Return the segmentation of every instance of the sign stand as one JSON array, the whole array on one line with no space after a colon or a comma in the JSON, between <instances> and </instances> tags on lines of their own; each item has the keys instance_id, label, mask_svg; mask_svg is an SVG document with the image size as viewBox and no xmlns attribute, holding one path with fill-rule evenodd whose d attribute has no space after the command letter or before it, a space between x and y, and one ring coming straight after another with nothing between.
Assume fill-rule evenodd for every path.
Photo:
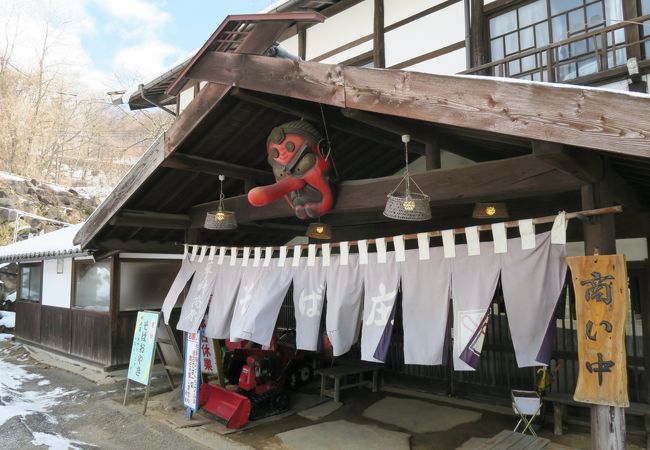
<instances>
[{"instance_id":1,"label":"sign stand","mask_svg":"<svg viewBox=\"0 0 650 450\"><path fill-rule=\"evenodd\" d=\"M160 320L160 312L140 311L137 318L131 355L123 402L126 407L131 381L145 385L145 395L143 401L143 408L142 415L146 414L150 390L153 366L157 355L163 365L167 378L172 389L175 387L171 373L175 366L169 363L176 357L177 371L182 371L182 358L170 327ZM171 347L171 351L166 352L163 346Z\"/></svg>"}]
</instances>

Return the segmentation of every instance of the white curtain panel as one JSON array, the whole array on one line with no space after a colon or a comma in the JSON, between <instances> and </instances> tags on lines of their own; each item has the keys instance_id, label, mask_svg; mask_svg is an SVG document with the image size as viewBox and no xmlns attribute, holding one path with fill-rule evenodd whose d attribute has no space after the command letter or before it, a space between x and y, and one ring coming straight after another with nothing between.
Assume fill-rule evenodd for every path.
<instances>
[{"instance_id":1,"label":"white curtain panel","mask_svg":"<svg viewBox=\"0 0 650 450\"><path fill-rule=\"evenodd\" d=\"M206 336L213 339L226 339L230 337L230 326L233 315L235 303L240 286L242 269L239 265L234 266L226 265L218 265L218 270L212 293L212 298L209 305L208 314L205 331Z\"/></svg>"},{"instance_id":2,"label":"white curtain panel","mask_svg":"<svg viewBox=\"0 0 650 450\"><path fill-rule=\"evenodd\" d=\"M291 284L294 267L289 266L281 267L272 264L268 267L254 267L250 265L244 268L236 306L231 325L231 339L248 340L266 346L270 344L281 306Z\"/></svg>"},{"instance_id":3,"label":"white curtain panel","mask_svg":"<svg viewBox=\"0 0 650 450\"><path fill-rule=\"evenodd\" d=\"M205 314L210 299L217 274L217 263L204 258L201 262L194 262L196 270L186 298L182 306L180 318L176 328L183 331L194 333L198 331Z\"/></svg>"},{"instance_id":4,"label":"white curtain panel","mask_svg":"<svg viewBox=\"0 0 650 450\"><path fill-rule=\"evenodd\" d=\"M450 297L451 267L450 259L445 258L443 248L429 248L429 260L419 260L419 249L407 250L405 262L399 264L401 268L402 290L403 330L404 336L404 364L437 365L445 363L445 346L446 330Z\"/></svg>"},{"instance_id":5,"label":"white curtain panel","mask_svg":"<svg viewBox=\"0 0 650 450\"><path fill-rule=\"evenodd\" d=\"M165 298L161 309L163 313L164 321L168 325L170 315L177 301L179 296L195 272L195 263L190 261L190 256L186 255L182 262L181 267L170 288Z\"/></svg>"},{"instance_id":6,"label":"white curtain panel","mask_svg":"<svg viewBox=\"0 0 650 450\"><path fill-rule=\"evenodd\" d=\"M507 316L517 361L519 367L537 366L548 363L550 355L550 344L553 337L548 334L555 331L553 320L555 310L566 279L565 244L551 244L551 232L537 235L537 248L521 250L520 238L510 240L508 244L508 253L501 255L502 261L501 279Z\"/></svg>"},{"instance_id":7,"label":"white curtain panel","mask_svg":"<svg viewBox=\"0 0 650 450\"><path fill-rule=\"evenodd\" d=\"M464 371L474 371L478 366L479 360L487 325L488 313L499 279L500 267L500 254L494 254L494 246L492 242L481 242L480 247L480 255L468 256L467 245L456 245L456 257L449 259L451 263L451 272L454 319L454 342L453 361L455 370Z\"/></svg>"},{"instance_id":8,"label":"white curtain panel","mask_svg":"<svg viewBox=\"0 0 650 450\"><path fill-rule=\"evenodd\" d=\"M361 342L361 358L366 361L383 362L386 356L393 324L395 301L399 285L400 275L395 258L395 254L392 252L386 255L386 263L381 264L377 263L377 253L368 254L368 265L361 265L364 281L364 299Z\"/></svg>"},{"instance_id":9,"label":"white curtain panel","mask_svg":"<svg viewBox=\"0 0 650 450\"><path fill-rule=\"evenodd\" d=\"M318 349L319 336L323 304L325 296L327 267L323 267L321 258L315 258L314 266L308 266L308 258L301 258L299 266L293 273L293 296L296 324L296 349L314 351Z\"/></svg>"},{"instance_id":10,"label":"white curtain panel","mask_svg":"<svg viewBox=\"0 0 650 450\"><path fill-rule=\"evenodd\" d=\"M331 256L331 266L327 269L326 280L327 291L326 296L327 300L326 323L327 335L333 347L333 356L339 356L349 351L351 347L357 340L360 309L363 296L363 280L360 270L358 255L349 255L347 265L340 265L340 255Z\"/></svg>"}]
</instances>

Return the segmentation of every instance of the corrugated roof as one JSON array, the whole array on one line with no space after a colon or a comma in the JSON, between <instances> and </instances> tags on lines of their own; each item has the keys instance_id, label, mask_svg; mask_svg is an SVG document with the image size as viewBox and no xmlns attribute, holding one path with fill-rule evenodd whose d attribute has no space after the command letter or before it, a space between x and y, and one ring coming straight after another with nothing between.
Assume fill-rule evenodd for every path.
<instances>
[{"instance_id":1,"label":"corrugated roof","mask_svg":"<svg viewBox=\"0 0 650 450\"><path fill-rule=\"evenodd\" d=\"M73 240L79 229L83 226L84 222L73 225L25 240L8 245L0 247L0 262L17 261L39 258L62 256L66 256L78 254L86 254L87 252L81 250L80 245L73 245Z\"/></svg>"}]
</instances>

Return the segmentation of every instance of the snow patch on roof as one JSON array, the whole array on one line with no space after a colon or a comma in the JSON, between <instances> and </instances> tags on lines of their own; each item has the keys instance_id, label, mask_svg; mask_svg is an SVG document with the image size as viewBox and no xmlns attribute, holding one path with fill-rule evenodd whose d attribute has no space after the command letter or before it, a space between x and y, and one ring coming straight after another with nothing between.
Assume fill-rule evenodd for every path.
<instances>
[{"instance_id":1,"label":"snow patch on roof","mask_svg":"<svg viewBox=\"0 0 650 450\"><path fill-rule=\"evenodd\" d=\"M70 255L82 252L80 246L72 244L75 236L84 223L84 222L77 224L65 227L58 230L8 245L0 247L0 260L21 260L42 257Z\"/></svg>"}]
</instances>

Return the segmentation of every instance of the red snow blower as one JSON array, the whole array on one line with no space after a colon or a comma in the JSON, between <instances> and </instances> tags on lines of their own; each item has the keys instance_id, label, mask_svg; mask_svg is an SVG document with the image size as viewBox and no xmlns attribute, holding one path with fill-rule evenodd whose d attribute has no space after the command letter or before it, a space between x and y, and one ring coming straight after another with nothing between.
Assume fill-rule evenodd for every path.
<instances>
[{"instance_id":1,"label":"red snow blower","mask_svg":"<svg viewBox=\"0 0 650 450\"><path fill-rule=\"evenodd\" d=\"M286 346L275 346L275 339L271 349L251 348L236 348L227 356L228 362L226 372L231 383L237 382L237 388L233 390L207 383L201 385L199 397L199 406L206 412L230 428L237 429L247 424L249 420L255 420L285 411L289 406L289 397L286 387L296 385L309 380L302 380L301 378L311 378L311 370L302 361L302 353Z\"/></svg>"}]
</instances>

